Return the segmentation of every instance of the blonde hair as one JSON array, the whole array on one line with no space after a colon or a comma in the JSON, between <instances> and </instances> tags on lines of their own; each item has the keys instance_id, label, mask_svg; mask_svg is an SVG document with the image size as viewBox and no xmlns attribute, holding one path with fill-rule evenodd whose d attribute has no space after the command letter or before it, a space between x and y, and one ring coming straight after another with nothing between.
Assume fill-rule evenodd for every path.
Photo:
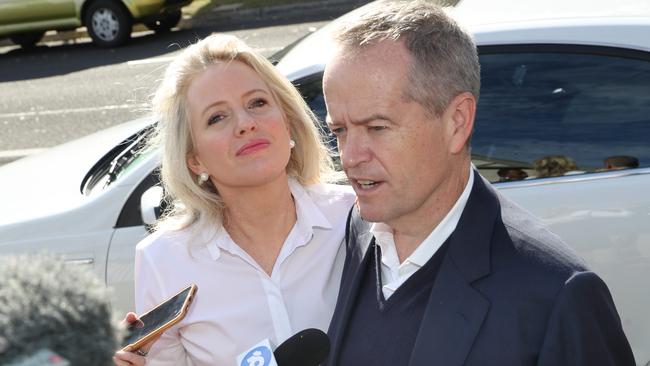
<instances>
[{"instance_id":1,"label":"blonde hair","mask_svg":"<svg viewBox=\"0 0 650 366\"><path fill-rule=\"evenodd\" d=\"M197 184L197 176L188 167L187 156L194 148L191 136L188 109L187 92L191 82L212 65L237 61L242 63L253 69L269 88L274 99L280 107L285 121L288 125L290 134L295 143L286 169L288 176L305 185L331 180L335 176L330 153L322 141L317 128L317 120L297 90L267 59L255 52L242 41L233 36L214 34L187 48L168 66L164 77L153 98L153 110L160 119L151 145L162 147L162 166L161 171L162 181L170 207L158 223L157 228L183 229L203 218L214 224L222 219L224 204L213 184L209 181L201 186Z\"/></svg>"}]
</instances>

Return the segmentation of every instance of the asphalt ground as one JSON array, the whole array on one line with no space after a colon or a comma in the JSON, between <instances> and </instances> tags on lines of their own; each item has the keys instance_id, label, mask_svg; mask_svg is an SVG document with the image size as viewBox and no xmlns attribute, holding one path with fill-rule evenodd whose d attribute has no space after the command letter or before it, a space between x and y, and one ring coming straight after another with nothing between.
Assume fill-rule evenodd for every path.
<instances>
[{"instance_id":1,"label":"asphalt ground","mask_svg":"<svg viewBox=\"0 0 650 366\"><path fill-rule=\"evenodd\" d=\"M367 1L330 0L256 9L204 9L194 17L184 19L178 28L168 34L158 35L145 29L134 29L133 39L123 47L112 49L102 49L94 46L83 30L50 35L35 49L27 50L11 45L0 46L0 165L113 125L148 114L148 100L167 63L185 46L214 32L234 34L243 39L264 55L269 56L288 44Z\"/></svg>"},{"instance_id":2,"label":"asphalt ground","mask_svg":"<svg viewBox=\"0 0 650 366\"><path fill-rule=\"evenodd\" d=\"M210 1L203 1L195 0L196 4L207 3L198 9L194 9L190 12L184 11L184 16L177 28L184 29L218 28L233 30L238 29L257 28L277 25L299 23L314 21L331 20L371 1L372 0L330 0L304 1L297 3L260 7L251 9L243 7L243 4L212 5ZM47 32L42 42L51 42L72 43L81 42L89 36L83 27L76 30L59 32L53 31ZM8 38L0 39L0 55L6 51L18 48ZM146 27L142 25L134 25L134 32L146 31Z\"/></svg>"}]
</instances>

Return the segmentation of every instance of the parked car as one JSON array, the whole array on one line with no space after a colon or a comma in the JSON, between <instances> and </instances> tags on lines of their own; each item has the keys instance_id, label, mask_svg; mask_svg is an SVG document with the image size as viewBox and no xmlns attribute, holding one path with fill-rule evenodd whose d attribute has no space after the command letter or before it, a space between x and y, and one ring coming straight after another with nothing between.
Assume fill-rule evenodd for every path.
<instances>
[{"instance_id":1,"label":"parked car","mask_svg":"<svg viewBox=\"0 0 650 366\"><path fill-rule=\"evenodd\" d=\"M181 7L190 4L193 0L0 0L0 37L8 37L15 43L24 47L31 47L41 40L46 31L53 30L71 30L85 26L94 43L103 47L114 47L123 44L130 38L132 25L136 23L143 23L149 28L158 32L167 31L177 25L181 18Z\"/></svg>"},{"instance_id":2,"label":"parked car","mask_svg":"<svg viewBox=\"0 0 650 366\"><path fill-rule=\"evenodd\" d=\"M472 142L473 163L503 193L542 219L587 261L605 279L613 295L638 365L650 365L650 291L645 281L650 277L650 36L650 6L638 1L550 0L535 2L464 0L450 13L472 32L478 44L482 69L482 89ZM127 123L0 167L0 253L10 253L48 249L63 255L72 262L92 267L114 290L116 308L121 311L133 309L133 260L135 244L147 234L146 225L154 222L161 195L157 174L159 155L156 151L140 151L155 122L154 118ZM311 107L322 120L326 113L321 87L322 71L332 49L329 25L286 50L276 66L296 84Z\"/></svg>"}]
</instances>

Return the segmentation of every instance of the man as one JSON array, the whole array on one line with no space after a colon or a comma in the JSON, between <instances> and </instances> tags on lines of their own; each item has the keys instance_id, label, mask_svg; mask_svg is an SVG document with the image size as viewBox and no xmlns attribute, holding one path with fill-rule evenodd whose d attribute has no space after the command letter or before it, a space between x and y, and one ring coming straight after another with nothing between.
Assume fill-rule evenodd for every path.
<instances>
[{"instance_id":1,"label":"man","mask_svg":"<svg viewBox=\"0 0 650 366\"><path fill-rule=\"evenodd\" d=\"M105 366L112 365L112 355L119 346L124 332L112 315L107 290L89 271L79 266L64 263L61 259L42 255L0 257L0 365L66 365L73 366L82 365Z\"/></svg>"},{"instance_id":2,"label":"man","mask_svg":"<svg viewBox=\"0 0 650 366\"><path fill-rule=\"evenodd\" d=\"M330 127L338 139L342 164L358 196L358 211L352 211L347 234L347 257L337 307L330 328L332 347L328 365L555 365L634 365L633 357L607 286L570 249L526 212L498 194L471 166L469 142L473 127L480 82L478 58L474 41L438 8L424 1L389 3L383 1L338 34L339 49L326 67L323 80Z\"/></svg>"}]
</instances>

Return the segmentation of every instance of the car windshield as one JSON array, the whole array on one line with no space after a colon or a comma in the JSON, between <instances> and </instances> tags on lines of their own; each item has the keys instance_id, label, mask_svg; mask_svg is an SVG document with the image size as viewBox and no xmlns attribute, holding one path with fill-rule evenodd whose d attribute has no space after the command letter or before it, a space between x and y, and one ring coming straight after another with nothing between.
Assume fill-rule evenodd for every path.
<instances>
[{"instance_id":1,"label":"car windshield","mask_svg":"<svg viewBox=\"0 0 650 366\"><path fill-rule=\"evenodd\" d=\"M94 192L103 190L115 182L119 180L119 178L132 169L140 162L155 151L152 149L146 149L146 143L153 135L155 128L155 124L152 124L134 134L120 143L95 164L91 169L82 182L81 190L83 194L89 195Z\"/></svg>"}]
</instances>

